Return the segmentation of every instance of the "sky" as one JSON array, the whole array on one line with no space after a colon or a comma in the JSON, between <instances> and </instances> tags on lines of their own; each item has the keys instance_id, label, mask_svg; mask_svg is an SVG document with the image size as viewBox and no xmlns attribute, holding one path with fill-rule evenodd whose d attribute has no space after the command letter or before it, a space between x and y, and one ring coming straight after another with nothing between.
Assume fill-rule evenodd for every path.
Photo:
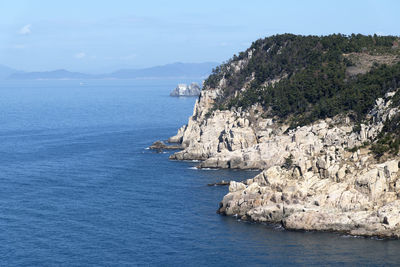
<instances>
[{"instance_id":1,"label":"sky","mask_svg":"<svg viewBox=\"0 0 400 267\"><path fill-rule=\"evenodd\" d=\"M281 33L324 35L334 33L350 34L355 33L387 35L400 35L400 0L337 0L333 1L313 0L248 1L224 0L179 1L125 0L66 0L62 1L46 0L0 0L0 64L24 71L39 71L59 69L97 73L111 71L122 68L140 68L177 62L222 62L248 47L257 39Z\"/></svg>"}]
</instances>

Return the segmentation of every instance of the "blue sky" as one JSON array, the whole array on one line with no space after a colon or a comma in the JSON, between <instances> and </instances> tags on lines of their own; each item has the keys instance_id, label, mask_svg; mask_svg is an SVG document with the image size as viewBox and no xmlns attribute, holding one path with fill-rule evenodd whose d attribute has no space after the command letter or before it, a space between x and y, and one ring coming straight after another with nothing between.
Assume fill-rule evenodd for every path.
<instances>
[{"instance_id":1,"label":"blue sky","mask_svg":"<svg viewBox=\"0 0 400 267\"><path fill-rule=\"evenodd\" d=\"M100 72L129 67L144 67L177 62L199 62L212 61L221 62L230 58L233 54L245 50L255 39L279 33L315 34L320 35L334 33L352 33L400 35L400 1L337 0L333 1L290 0L272 1L207 1L169 1L79 0L52 1L42 0L5 0L0 2L0 64L23 70L47 70L63 68L76 71Z\"/></svg>"}]
</instances>

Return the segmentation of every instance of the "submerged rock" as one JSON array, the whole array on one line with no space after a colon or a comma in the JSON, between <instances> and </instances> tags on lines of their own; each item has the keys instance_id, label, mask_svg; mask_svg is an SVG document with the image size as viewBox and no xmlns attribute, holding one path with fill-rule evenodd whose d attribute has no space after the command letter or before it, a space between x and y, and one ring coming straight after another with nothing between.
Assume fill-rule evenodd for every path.
<instances>
[{"instance_id":1,"label":"submerged rock","mask_svg":"<svg viewBox=\"0 0 400 267\"><path fill-rule=\"evenodd\" d=\"M225 186L230 184L230 183L229 181L225 181L223 180L219 182L212 183L206 184L209 186Z\"/></svg>"}]
</instances>

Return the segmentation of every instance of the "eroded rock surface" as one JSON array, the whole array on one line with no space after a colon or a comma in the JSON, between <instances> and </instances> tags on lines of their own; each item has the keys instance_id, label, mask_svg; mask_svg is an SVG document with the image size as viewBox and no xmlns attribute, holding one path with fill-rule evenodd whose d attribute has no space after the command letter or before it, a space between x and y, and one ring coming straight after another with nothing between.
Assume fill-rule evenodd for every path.
<instances>
[{"instance_id":1,"label":"eroded rock surface","mask_svg":"<svg viewBox=\"0 0 400 267\"><path fill-rule=\"evenodd\" d=\"M380 132L386 120L392 118L399 110L390 106L394 92L389 93L383 98L376 99L375 107L367 114L368 123L356 126L349 117L341 116L317 121L309 125L288 130L289 126L270 118L261 117L260 107L255 105L245 111L240 109L222 110L213 110L213 104L220 95L226 81L223 77L216 88L205 88L196 102L193 113L189 120L170 141L181 143L183 150L171 155L170 159L183 160L201 160L200 167L251 169L261 169L261 173L255 177L243 182L230 182L229 191L220 204L219 213L238 216L243 219L261 222L281 223L286 229L333 231L337 231L354 235L389 237L400 238L400 201L399 158L395 156L379 164L369 152L368 145ZM246 59L230 67L234 69L246 64Z\"/></svg>"},{"instance_id":2,"label":"eroded rock surface","mask_svg":"<svg viewBox=\"0 0 400 267\"><path fill-rule=\"evenodd\" d=\"M286 229L307 230L338 231L354 235L390 237L400 237L400 201L397 187L399 171L397 159L383 163L357 168L351 160L340 167L346 171L345 181L338 182L339 171L325 175L325 170L321 165L299 176L298 166L288 169L275 166L269 168L253 178L242 183L230 182L229 193L225 196L220 204L219 212L226 215L235 215L241 218L261 222L282 223ZM323 161L324 157L316 157L315 161Z\"/></svg>"}]
</instances>

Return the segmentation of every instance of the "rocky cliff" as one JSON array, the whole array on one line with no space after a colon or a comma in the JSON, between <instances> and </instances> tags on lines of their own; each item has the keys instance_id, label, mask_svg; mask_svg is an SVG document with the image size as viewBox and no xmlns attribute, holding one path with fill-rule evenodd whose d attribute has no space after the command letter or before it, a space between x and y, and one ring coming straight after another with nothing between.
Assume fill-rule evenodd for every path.
<instances>
[{"instance_id":1,"label":"rocky cliff","mask_svg":"<svg viewBox=\"0 0 400 267\"><path fill-rule=\"evenodd\" d=\"M198 167L250 169L260 169L261 173L252 179L241 182L231 182L228 193L220 204L219 213L259 222L281 223L286 229L307 230L338 231L354 235L393 237L400 238L400 193L398 145L387 138L397 140L395 127L387 127L397 121L400 95L400 74L396 68L400 57L388 42L376 39L371 47L357 46L360 41L365 46L364 36L342 37L345 43L355 42L354 47L346 46L338 48L321 48L321 55L345 50L333 60L342 77L330 81L329 77L333 72L321 76L313 70L310 75L318 84L321 79L329 80L330 86L337 86L336 93L329 96L312 91L313 85L303 85L309 76L296 76L305 69L313 68L316 63L308 65L307 60L301 61L284 49L290 47L291 37L284 42L271 42L268 38L232 59L215 71L206 82L187 125L180 128L176 136L169 138L170 142L180 143L184 149L174 154L169 158L179 160L202 160ZM289 68L286 58L279 58L279 65L273 65L280 70L271 69L260 82L255 64L264 65L259 57L269 50L273 54L267 58L273 62L276 56L287 53L299 63ZM299 87L306 96L297 94L298 98L305 97L306 109L302 109L300 102L295 102L296 108L288 107L292 112L286 115L280 110L274 111L274 105L283 108L282 103ZM332 109L316 115L309 110L322 110L331 100L342 109ZM316 49L323 46L326 39L318 39L310 45ZM375 80L374 71L385 78L378 89ZM348 95L361 85L361 95ZM376 147L385 148L379 155L373 152L379 151ZM249 98L249 94L252 90L258 94ZM348 104L352 99L363 103ZM323 81L320 88L330 88ZM380 71L379 66L383 66L384 76ZM373 100L364 96L373 94ZM338 64L336 60L343 60L343 65ZM343 99L339 98L341 94L347 95ZM381 42L385 44L380 46L375 44ZM374 52L368 53L367 48Z\"/></svg>"}]
</instances>

